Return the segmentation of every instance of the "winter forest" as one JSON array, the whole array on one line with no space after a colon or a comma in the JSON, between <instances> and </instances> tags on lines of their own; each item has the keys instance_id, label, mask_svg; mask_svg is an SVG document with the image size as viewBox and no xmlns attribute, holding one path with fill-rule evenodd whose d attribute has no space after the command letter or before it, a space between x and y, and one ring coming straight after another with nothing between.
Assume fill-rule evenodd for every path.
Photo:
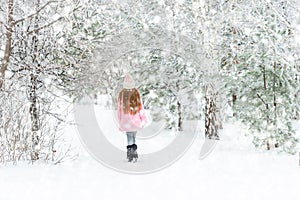
<instances>
[{"instance_id":1,"label":"winter forest","mask_svg":"<svg viewBox=\"0 0 300 200\"><path fill-rule=\"evenodd\" d=\"M296 0L88 0L0 0L0 188L5 188L6 192L0 194L0 199L83 199L113 199L130 198L169 199L184 199L189 193L191 200L206 197L229 199L298 199L296 189L300 184L300 45L300 2ZM153 174L140 176L131 176L112 171L93 160L81 144L75 127L81 125L73 118L74 104L83 105L85 95L92 99L99 124L104 124L101 129L125 151L126 139L114 127L112 112L116 111L118 94L121 89L124 77L128 72L132 75L141 94L149 119L148 129L154 131L149 124L161 124L160 137L155 143L140 141L140 157L137 163L122 163L132 168L147 164L147 160L143 153L165 145L178 134L189 137L190 124L196 122L198 127L195 142L182 158L168 168ZM216 147L209 157L202 161L197 158L204 140L216 142ZM255 195L253 183L262 186ZM178 187L183 189L173 194L166 194ZM22 181L29 184L27 190L23 189ZM15 187L22 191L18 194L13 192ZM213 194L216 188L221 194ZM118 180L123 186L117 188ZM163 183L156 182L159 177ZM128 183L136 185L133 189ZM285 183L290 183L285 187L281 187Z\"/></svg>"}]
</instances>

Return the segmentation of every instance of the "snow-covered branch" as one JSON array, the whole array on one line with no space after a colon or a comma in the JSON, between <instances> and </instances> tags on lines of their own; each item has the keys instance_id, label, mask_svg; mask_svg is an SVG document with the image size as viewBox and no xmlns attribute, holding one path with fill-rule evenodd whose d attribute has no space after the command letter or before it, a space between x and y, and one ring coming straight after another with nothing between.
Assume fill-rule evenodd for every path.
<instances>
[{"instance_id":1,"label":"snow-covered branch","mask_svg":"<svg viewBox=\"0 0 300 200\"><path fill-rule=\"evenodd\" d=\"M282 20L289 29L292 29L291 24L285 17L274 8L273 4L269 1L265 1L269 7L276 15L277 16Z\"/></svg>"},{"instance_id":2,"label":"snow-covered branch","mask_svg":"<svg viewBox=\"0 0 300 200\"><path fill-rule=\"evenodd\" d=\"M3 25L7 30L8 28L7 24L1 21L0 20L0 25Z\"/></svg>"},{"instance_id":3,"label":"snow-covered branch","mask_svg":"<svg viewBox=\"0 0 300 200\"><path fill-rule=\"evenodd\" d=\"M15 25L27 19L29 19L35 17L36 15L40 15L38 14L49 5L53 3L59 2L57 1L52 0L54 1L49 1L47 2L42 6L36 10L35 11L35 12L22 18L18 19L14 21L13 20L13 25Z\"/></svg>"},{"instance_id":4,"label":"snow-covered branch","mask_svg":"<svg viewBox=\"0 0 300 200\"><path fill-rule=\"evenodd\" d=\"M34 29L26 32L25 36L24 36L20 39L16 41L15 42L12 47L13 48L19 44L19 42L23 41L24 40L30 36L31 35L37 32L50 27L56 23L57 23L63 19L67 16L71 14L77 10L78 10L83 6L79 6L75 7L72 11L68 12L65 16L61 16L54 20L44 25Z\"/></svg>"},{"instance_id":5,"label":"snow-covered branch","mask_svg":"<svg viewBox=\"0 0 300 200\"><path fill-rule=\"evenodd\" d=\"M261 100L263 104L267 107L268 105L262 98L258 93L257 96L260 100Z\"/></svg>"},{"instance_id":6,"label":"snow-covered branch","mask_svg":"<svg viewBox=\"0 0 300 200\"><path fill-rule=\"evenodd\" d=\"M51 26L62 19L63 19L63 16L60 16L58 19L54 20L51 22L45 25L41 26L37 28L27 32L26 35L28 36L41 30L47 28Z\"/></svg>"}]
</instances>

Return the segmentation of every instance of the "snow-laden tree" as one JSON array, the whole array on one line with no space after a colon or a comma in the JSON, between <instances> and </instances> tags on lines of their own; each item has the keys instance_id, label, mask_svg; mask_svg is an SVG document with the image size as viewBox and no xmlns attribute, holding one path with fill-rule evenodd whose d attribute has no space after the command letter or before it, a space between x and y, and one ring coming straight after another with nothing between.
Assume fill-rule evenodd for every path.
<instances>
[{"instance_id":1,"label":"snow-laden tree","mask_svg":"<svg viewBox=\"0 0 300 200\"><path fill-rule=\"evenodd\" d=\"M203 74L200 70L198 71L194 63L188 61L178 55L169 54L169 52L165 52L161 50L155 49L157 50L143 51L144 58L139 54L138 59L143 58L144 62L139 62L133 61L135 67L133 71L135 77L138 82L146 100L145 104L146 108L150 108L154 117L154 120L165 118L167 122L167 127L181 131L183 128L183 120L199 120L201 116L202 110L201 105L195 95L195 94L199 94L202 82L201 82Z\"/></svg>"},{"instance_id":2,"label":"snow-laden tree","mask_svg":"<svg viewBox=\"0 0 300 200\"><path fill-rule=\"evenodd\" d=\"M223 103L224 95L221 90L221 86L223 81L219 75L219 70L218 61L220 54L218 43L219 40L218 35L218 31L219 27L222 23L221 22L222 17L218 13L220 12L219 7L222 2L220 1L191 1L191 8L196 25L197 28L193 31L194 35L198 35L198 45L203 49L206 56L210 58L213 61L205 64L209 66L209 69L204 71L204 77L202 91L204 98L205 130L205 134L206 138L213 139L219 139L218 130L222 128L223 118L225 117L220 117L224 114L223 111L224 105Z\"/></svg>"},{"instance_id":3,"label":"snow-laden tree","mask_svg":"<svg viewBox=\"0 0 300 200\"><path fill-rule=\"evenodd\" d=\"M58 163L65 154L58 148L58 139L60 136L60 129L66 113L62 113L62 108L56 106L64 102L59 100L60 92L54 83L59 82L62 77L59 73L62 67L55 63L56 57L54 53L58 45L56 32L54 30L54 25L65 18L71 13L78 8L78 4L70 1L66 2L37 0L33 1L17 0L1 1L4 9L0 11L2 29L6 35L3 38L3 45L1 50L3 53L1 69L1 95L0 144L3 151L1 161L9 161L28 160L32 161L41 160L51 160Z\"/></svg>"},{"instance_id":4,"label":"snow-laden tree","mask_svg":"<svg viewBox=\"0 0 300 200\"><path fill-rule=\"evenodd\" d=\"M224 17L226 19L220 32L222 39L220 44L223 49L223 55L220 63L224 73L227 77L225 86L235 105L233 107L237 118L249 126L254 144L259 147L264 147L268 149L273 147L277 147L284 151L291 153L295 153L295 148L297 141L294 130L291 123L294 116L294 111L298 109L299 101L296 95L298 89L298 85L295 79L296 73L294 62L293 33L293 28L291 24L292 18L289 16L290 8L286 1L256 1L255 3L251 1L241 1L239 2L225 2L222 6Z\"/></svg>"},{"instance_id":5,"label":"snow-laden tree","mask_svg":"<svg viewBox=\"0 0 300 200\"><path fill-rule=\"evenodd\" d=\"M148 1L110 3L107 5L99 6L98 11L98 20L102 23L96 26L97 22L93 22L91 26L105 33L105 37L101 39L95 50L95 60L92 66L99 75L93 83L100 90L114 96L117 88L125 73L129 72L133 73L140 85L143 94L146 98L156 98L151 101L148 99L148 102L165 104L163 113L166 113L169 126L178 130L182 130L182 120L188 116L189 119L199 119L199 116L202 111L192 94L200 93L203 86L204 79L200 78L207 72L215 71L212 65L206 62L208 60L201 45L202 34L195 19L195 14L192 1L184 1L180 2L174 1L165 2L152 0L154 1ZM189 96L190 100L190 105L195 105L195 109L187 109L182 104L180 97L186 92L185 96ZM135 6L134 9L130 6L134 2ZM159 104L155 107L161 107ZM184 117L181 114L187 115Z\"/></svg>"}]
</instances>

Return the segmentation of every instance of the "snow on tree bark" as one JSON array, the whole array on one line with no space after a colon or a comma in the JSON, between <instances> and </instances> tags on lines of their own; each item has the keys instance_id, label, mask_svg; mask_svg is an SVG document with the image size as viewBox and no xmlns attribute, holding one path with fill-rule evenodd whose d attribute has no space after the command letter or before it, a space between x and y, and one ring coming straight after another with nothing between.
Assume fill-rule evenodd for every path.
<instances>
[{"instance_id":1,"label":"snow on tree bark","mask_svg":"<svg viewBox=\"0 0 300 200\"><path fill-rule=\"evenodd\" d=\"M217 95L212 84L209 84L205 86L205 136L209 139L214 139L218 140L219 138L218 131L220 127L219 126L217 119L218 112L217 103Z\"/></svg>"},{"instance_id":2,"label":"snow on tree bark","mask_svg":"<svg viewBox=\"0 0 300 200\"><path fill-rule=\"evenodd\" d=\"M64 147L63 142L58 139L61 133L60 127L66 123L64 119L69 109L62 111L60 106L57 102L64 104L66 103L61 96L56 93L60 90L58 86L63 78L71 80L71 75L65 74L60 74L62 70L68 68L56 62L58 49L57 34L54 28L54 24L68 15L79 6L73 2L45 0L28 1L28 5L18 6L25 1L9 0L6 2L14 5L7 6L10 12L5 13L0 10L0 21L5 15L9 22L0 22L0 26L5 28L0 30L5 46L1 68L3 72L0 77L2 86L0 96L1 103L0 114L0 161L5 162L25 160L33 161L40 160L51 160L55 163L61 162L65 158L69 157L66 153L70 150L68 145ZM65 6L69 7L63 15L53 18ZM65 25L69 22L62 21ZM7 31L10 26L12 31ZM65 85L65 92L68 87ZM60 51L60 55L65 54Z\"/></svg>"},{"instance_id":3,"label":"snow on tree bark","mask_svg":"<svg viewBox=\"0 0 300 200\"><path fill-rule=\"evenodd\" d=\"M6 29L6 33L4 56L2 64L0 71L0 88L1 90L4 82L5 76L5 74L9 64L12 50L12 37L13 29L14 23L13 25L14 5L14 0L9 0L7 4L7 23L5 27Z\"/></svg>"},{"instance_id":4,"label":"snow on tree bark","mask_svg":"<svg viewBox=\"0 0 300 200\"><path fill-rule=\"evenodd\" d=\"M32 148L31 159L34 160L38 160L39 158L39 149L40 137L38 133L40 129L39 121L38 101L37 92L38 82L37 84L38 79L38 75L39 73L37 68L40 66L39 62L37 59L38 53L39 55L38 48L38 44L39 42L37 37L38 37L39 32L37 29L39 26L39 17L37 14L34 18L34 27L33 25L35 31L32 37L32 60L33 66L31 71L30 72L30 82L28 85L30 106L29 111L31 120ZM40 6L40 0L36 0L35 5L35 6L36 12Z\"/></svg>"}]
</instances>

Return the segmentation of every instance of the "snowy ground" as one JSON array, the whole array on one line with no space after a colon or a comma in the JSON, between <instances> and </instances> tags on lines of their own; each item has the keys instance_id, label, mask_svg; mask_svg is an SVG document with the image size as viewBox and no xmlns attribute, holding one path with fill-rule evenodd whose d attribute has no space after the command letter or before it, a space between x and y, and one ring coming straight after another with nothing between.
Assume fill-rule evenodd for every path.
<instances>
[{"instance_id":1,"label":"snowy ground","mask_svg":"<svg viewBox=\"0 0 300 200\"><path fill-rule=\"evenodd\" d=\"M192 146L181 159L166 169L151 174L141 175L132 175L120 173L103 166L94 160L82 147L78 159L54 166L46 164L30 165L24 163L16 166L2 166L0 170L0 200L20 199L25 200L56 200L65 199L80 200L85 199L94 200L118 199L122 200L133 199L153 200L160 199L198 199L214 199L231 200L236 199L240 200L249 199L285 199L294 200L299 199L300 173L297 155L293 156L255 150L242 134L242 130L237 124L227 123L222 132L221 139L212 153L203 160L199 160L199 153L204 140L201 132ZM125 137L113 133L108 140L113 140L114 136L117 144L122 145L126 142ZM159 137L162 144L167 144L172 137L167 133ZM140 148L141 154L152 150ZM69 132L76 132L74 127L68 127ZM74 145L78 144L75 137Z\"/></svg>"}]
</instances>

